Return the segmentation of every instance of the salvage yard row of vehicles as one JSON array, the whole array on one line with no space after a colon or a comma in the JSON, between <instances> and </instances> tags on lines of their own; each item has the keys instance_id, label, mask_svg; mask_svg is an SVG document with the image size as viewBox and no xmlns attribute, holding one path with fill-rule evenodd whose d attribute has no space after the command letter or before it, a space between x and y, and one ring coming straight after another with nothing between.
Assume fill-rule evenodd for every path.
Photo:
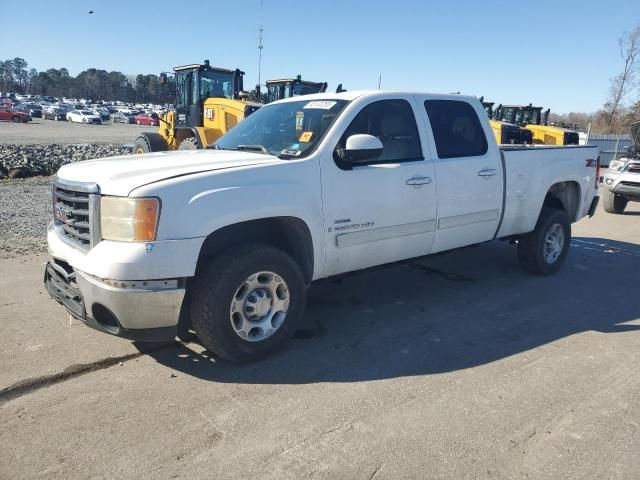
<instances>
[{"instance_id":1,"label":"salvage yard row of vehicles","mask_svg":"<svg viewBox=\"0 0 640 480\"><path fill-rule=\"evenodd\" d=\"M205 347L227 361L252 361L282 346L301 324L309 285L316 280L498 239L516 244L518 262L527 271L544 276L560 270L571 244L571 224L596 211L599 159L597 146L498 146L482 104L474 97L406 92L356 91L285 98L259 108L204 150L165 152L91 160L62 166L53 183L53 221L48 228L48 258L44 278L47 291L75 317L99 331L139 341L173 340L176 335L193 329ZM177 115L200 115L191 103L180 103Z\"/></svg>"},{"instance_id":2,"label":"salvage yard row of vehicles","mask_svg":"<svg viewBox=\"0 0 640 480\"><path fill-rule=\"evenodd\" d=\"M15 97L0 97L0 106L4 111L19 112L28 116L13 115L10 119L16 118L23 122L30 121L34 118L41 118L45 120L68 121L89 124L99 124L110 120L116 123L136 123L140 125L159 126L159 116L167 111L166 106L150 105L135 105L119 102L96 104L87 103L71 100L62 100L49 97L23 96L22 101ZM95 121L95 117L100 118L100 122Z\"/></svg>"}]
</instances>

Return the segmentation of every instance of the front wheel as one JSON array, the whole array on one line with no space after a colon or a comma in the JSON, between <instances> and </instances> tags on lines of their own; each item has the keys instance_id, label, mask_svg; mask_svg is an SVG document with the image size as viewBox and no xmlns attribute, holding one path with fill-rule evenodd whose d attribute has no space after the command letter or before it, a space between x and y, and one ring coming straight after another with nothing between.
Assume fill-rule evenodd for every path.
<instances>
[{"instance_id":1,"label":"front wheel","mask_svg":"<svg viewBox=\"0 0 640 480\"><path fill-rule=\"evenodd\" d=\"M623 213L627 205L628 201L627 199L621 196L616 194L609 189L605 188L603 194L603 209L608 213L619 214Z\"/></svg>"},{"instance_id":2,"label":"front wheel","mask_svg":"<svg viewBox=\"0 0 640 480\"><path fill-rule=\"evenodd\" d=\"M13 116L12 118L12 122L16 123L20 122L20 117L16 116Z\"/></svg>"},{"instance_id":3,"label":"front wheel","mask_svg":"<svg viewBox=\"0 0 640 480\"><path fill-rule=\"evenodd\" d=\"M86 119L82 119L82 123L85 124L87 124L87 120Z\"/></svg>"},{"instance_id":4,"label":"front wheel","mask_svg":"<svg viewBox=\"0 0 640 480\"><path fill-rule=\"evenodd\" d=\"M540 275L547 275L557 272L565 261L571 241L571 226L566 213L562 210L551 208L543 208L535 229L518 240L518 259L522 268L529 272Z\"/></svg>"},{"instance_id":5,"label":"front wheel","mask_svg":"<svg viewBox=\"0 0 640 480\"><path fill-rule=\"evenodd\" d=\"M295 331L304 311L306 300L306 286L301 270L293 259L280 249L266 245L253 245L233 249L201 267L193 282L191 314L193 328L204 347L226 360L236 362L253 361L263 357L283 345Z\"/></svg>"}]
</instances>

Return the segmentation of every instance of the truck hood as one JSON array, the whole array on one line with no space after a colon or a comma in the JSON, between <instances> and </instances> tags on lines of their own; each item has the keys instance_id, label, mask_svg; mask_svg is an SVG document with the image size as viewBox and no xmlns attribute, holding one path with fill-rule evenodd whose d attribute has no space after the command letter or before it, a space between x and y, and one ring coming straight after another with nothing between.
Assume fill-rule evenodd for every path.
<instances>
[{"instance_id":1,"label":"truck hood","mask_svg":"<svg viewBox=\"0 0 640 480\"><path fill-rule=\"evenodd\" d=\"M285 161L274 156L242 151L204 150L160 152L138 155L129 155L77 162L61 167L57 174L58 178L63 181L82 182L92 182L99 184L101 193L111 195L127 196L136 188L170 178L198 173L276 163Z\"/></svg>"}]
</instances>

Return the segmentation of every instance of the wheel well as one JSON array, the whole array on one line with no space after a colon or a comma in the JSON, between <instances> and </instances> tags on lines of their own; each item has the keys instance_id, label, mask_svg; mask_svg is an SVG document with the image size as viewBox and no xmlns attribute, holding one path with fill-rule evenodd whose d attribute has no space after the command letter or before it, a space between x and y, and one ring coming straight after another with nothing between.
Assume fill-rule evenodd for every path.
<instances>
[{"instance_id":1,"label":"wheel well","mask_svg":"<svg viewBox=\"0 0 640 480\"><path fill-rule=\"evenodd\" d=\"M574 181L567 181L554 184L548 191L543 204L543 207L548 207L557 208L565 211L571 222L575 222L577 220L577 216L580 204L580 187L578 183Z\"/></svg>"},{"instance_id":2,"label":"wheel well","mask_svg":"<svg viewBox=\"0 0 640 480\"><path fill-rule=\"evenodd\" d=\"M199 255L198 262L199 266L228 249L242 244L257 243L267 244L282 250L291 256L299 265L308 284L312 281L314 264L312 237L308 227L304 221L295 217L274 217L243 222L224 227L212 233L205 239Z\"/></svg>"}]
</instances>

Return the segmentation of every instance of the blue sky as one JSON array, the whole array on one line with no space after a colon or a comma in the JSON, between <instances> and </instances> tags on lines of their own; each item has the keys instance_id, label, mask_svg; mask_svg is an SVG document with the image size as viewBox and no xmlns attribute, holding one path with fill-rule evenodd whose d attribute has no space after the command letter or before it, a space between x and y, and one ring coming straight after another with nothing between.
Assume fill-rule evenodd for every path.
<instances>
[{"instance_id":1,"label":"blue sky","mask_svg":"<svg viewBox=\"0 0 640 480\"><path fill-rule=\"evenodd\" d=\"M264 0L264 40L262 80L300 74L309 80L329 82L330 89L342 82L347 89L377 88L378 75L382 73L382 88L472 94L501 103L535 103L559 113L596 110L603 102L608 92L608 79L621 69L617 38L640 21L639 0L612 0L605 2L564 0L523 2L521 8L513 1L484 0L412 1L312 1ZM175 66L210 59L214 65L245 70L245 88L253 87L257 80L259 0L242 1L92 0L24 0L4 9L4 19L0 34L0 59L22 57L38 70L66 66L73 75L89 67L133 73L157 73Z\"/></svg>"}]
</instances>

